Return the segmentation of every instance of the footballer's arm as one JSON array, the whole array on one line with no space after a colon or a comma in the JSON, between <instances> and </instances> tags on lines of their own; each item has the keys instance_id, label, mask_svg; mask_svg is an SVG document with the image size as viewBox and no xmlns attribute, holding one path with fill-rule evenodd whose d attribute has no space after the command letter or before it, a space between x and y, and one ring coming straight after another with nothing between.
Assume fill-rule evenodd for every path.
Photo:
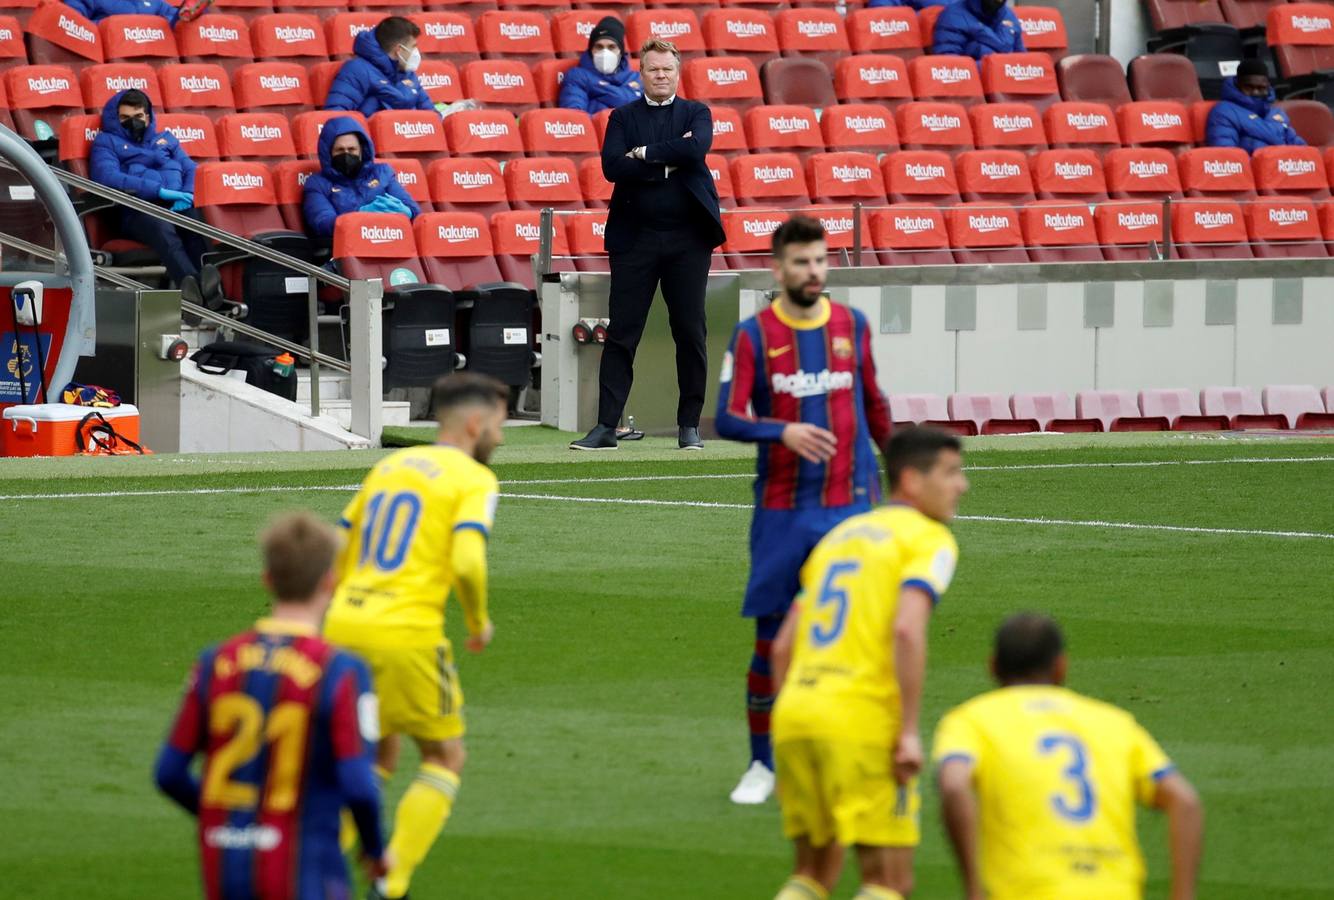
<instances>
[{"instance_id":1,"label":"footballer's arm","mask_svg":"<svg viewBox=\"0 0 1334 900\"><path fill-rule=\"evenodd\" d=\"M900 784L905 784L920 772L923 762L923 752L920 734L920 717L921 701L926 672L927 650L927 627L934 603L931 594L920 586L912 585L901 588L893 630L894 662L901 703L900 731L895 741L893 761L895 779Z\"/></svg>"},{"instance_id":2,"label":"footballer's arm","mask_svg":"<svg viewBox=\"0 0 1334 900\"><path fill-rule=\"evenodd\" d=\"M977 802L972 785L972 760L953 756L942 761L937 777L945 827L960 869L967 898L974 900L983 896L978 874L977 855L978 839Z\"/></svg>"},{"instance_id":3,"label":"footballer's arm","mask_svg":"<svg viewBox=\"0 0 1334 900\"><path fill-rule=\"evenodd\" d=\"M451 567L455 577L455 593L462 607L469 636L466 646L472 653L482 652L491 640L495 630L488 614L488 572L486 556L487 540L485 532L478 528L458 528L454 534L451 556Z\"/></svg>"},{"instance_id":4,"label":"footballer's arm","mask_svg":"<svg viewBox=\"0 0 1334 900\"><path fill-rule=\"evenodd\" d=\"M1170 854L1172 859L1171 900L1195 900L1198 869L1202 853L1204 813L1202 804L1195 789L1187 779L1176 771L1170 771L1158 781L1153 805L1166 813L1168 820Z\"/></svg>"}]
</instances>

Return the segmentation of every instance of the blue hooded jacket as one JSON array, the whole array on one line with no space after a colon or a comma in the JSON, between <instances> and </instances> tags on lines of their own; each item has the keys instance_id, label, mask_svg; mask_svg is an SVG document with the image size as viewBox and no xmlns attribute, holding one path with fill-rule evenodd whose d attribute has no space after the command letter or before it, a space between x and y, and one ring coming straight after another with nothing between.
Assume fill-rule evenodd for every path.
<instances>
[{"instance_id":1,"label":"blue hooded jacket","mask_svg":"<svg viewBox=\"0 0 1334 900\"><path fill-rule=\"evenodd\" d=\"M382 110L432 110L435 106L414 72L407 72L381 48L372 30L359 33L353 42L354 57L343 64L332 82L324 109L357 111L367 118Z\"/></svg>"},{"instance_id":2,"label":"blue hooded jacket","mask_svg":"<svg viewBox=\"0 0 1334 900\"><path fill-rule=\"evenodd\" d=\"M310 176L304 185L303 214L307 229L313 237L332 238L336 220L342 214L355 212L378 196L387 193L405 204L410 210L410 218L416 218L422 210L398 183L394 169L388 163L375 163L373 143L357 121L349 117L337 117L327 121L319 136L318 155L322 170ZM362 168L351 177L345 177L332 167L332 147L337 138L350 132L357 135L362 145Z\"/></svg>"},{"instance_id":3,"label":"blue hooded jacket","mask_svg":"<svg viewBox=\"0 0 1334 900\"><path fill-rule=\"evenodd\" d=\"M161 16L174 26L177 22L181 9L163 0L64 0L65 4L95 23L110 16L134 14Z\"/></svg>"},{"instance_id":4,"label":"blue hooded jacket","mask_svg":"<svg viewBox=\"0 0 1334 900\"><path fill-rule=\"evenodd\" d=\"M982 0L960 0L946 6L935 24L932 53L969 56L978 61L991 54L1025 52L1022 25L1007 3L992 17L983 12Z\"/></svg>"},{"instance_id":5,"label":"blue hooded jacket","mask_svg":"<svg viewBox=\"0 0 1334 900\"><path fill-rule=\"evenodd\" d=\"M1250 154L1263 147L1290 145L1303 146L1307 143L1294 131L1286 113L1274 106L1275 94L1272 86L1266 98L1250 97L1237 88L1234 76L1223 81L1220 102L1210 111L1207 121L1205 142L1208 146L1223 147L1238 147Z\"/></svg>"},{"instance_id":6,"label":"blue hooded jacket","mask_svg":"<svg viewBox=\"0 0 1334 900\"><path fill-rule=\"evenodd\" d=\"M639 99L643 94L642 84L639 73L631 68L628 56L623 52L617 69L611 75L604 75L595 68L590 51L581 53L579 64L565 73L559 96L558 105L562 108L581 110L591 115L605 109L613 109Z\"/></svg>"},{"instance_id":7,"label":"blue hooded jacket","mask_svg":"<svg viewBox=\"0 0 1334 900\"><path fill-rule=\"evenodd\" d=\"M927 7L949 5L957 0L871 0L867 5L869 8L884 7L909 7L919 11Z\"/></svg>"},{"instance_id":8,"label":"blue hooded jacket","mask_svg":"<svg viewBox=\"0 0 1334 900\"><path fill-rule=\"evenodd\" d=\"M154 201L159 201L159 189L166 189L193 193L196 165L171 132L156 130L156 116L150 101L147 109L149 124L142 141L136 144L119 121L118 108L127 91L122 91L109 98L102 111L101 130L91 145L89 162L91 179L103 185Z\"/></svg>"}]
</instances>

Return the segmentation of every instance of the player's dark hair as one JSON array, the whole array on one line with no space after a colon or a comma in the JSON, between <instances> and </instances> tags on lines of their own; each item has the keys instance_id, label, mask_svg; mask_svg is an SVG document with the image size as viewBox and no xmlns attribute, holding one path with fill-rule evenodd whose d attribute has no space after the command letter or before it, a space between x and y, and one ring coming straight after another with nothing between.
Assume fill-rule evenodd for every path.
<instances>
[{"instance_id":1,"label":"player's dark hair","mask_svg":"<svg viewBox=\"0 0 1334 900\"><path fill-rule=\"evenodd\" d=\"M295 512L281 515L273 520L261 535L260 540L265 571L276 599L286 602L302 602L312 599L321 581L332 567L339 545L338 535L328 524L309 512Z\"/></svg>"},{"instance_id":2,"label":"player's dark hair","mask_svg":"<svg viewBox=\"0 0 1334 900\"><path fill-rule=\"evenodd\" d=\"M421 33L420 27L409 19L399 16L389 16L380 22L374 29L374 36L380 47L387 53L408 39L419 37Z\"/></svg>"},{"instance_id":3,"label":"player's dark hair","mask_svg":"<svg viewBox=\"0 0 1334 900\"><path fill-rule=\"evenodd\" d=\"M772 253L775 258L782 258L785 247L791 244L806 244L825 239L826 235L825 230L819 221L810 217L799 215L793 215L773 232L772 239Z\"/></svg>"},{"instance_id":4,"label":"player's dark hair","mask_svg":"<svg viewBox=\"0 0 1334 900\"><path fill-rule=\"evenodd\" d=\"M937 428L922 426L908 426L894 431L884 450L887 481L891 492L897 488L904 470L909 469L925 472L931 469L942 451L947 450L962 452L962 443L958 437Z\"/></svg>"},{"instance_id":5,"label":"player's dark hair","mask_svg":"<svg viewBox=\"0 0 1334 900\"><path fill-rule=\"evenodd\" d=\"M128 107L132 109L136 109L147 110L150 106L150 100L144 92L137 89L130 89L124 93L119 102L118 107Z\"/></svg>"},{"instance_id":6,"label":"player's dark hair","mask_svg":"<svg viewBox=\"0 0 1334 900\"><path fill-rule=\"evenodd\" d=\"M1031 612L1024 612L1009 616L996 631L994 654L995 675L1002 684L1039 678L1050 674L1056 661L1064 651L1064 639L1060 628L1054 620L1044 615Z\"/></svg>"},{"instance_id":7,"label":"player's dark hair","mask_svg":"<svg viewBox=\"0 0 1334 900\"><path fill-rule=\"evenodd\" d=\"M440 377L432 388L432 408L437 418L449 411L461 406L472 405L490 406L496 404L509 405L509 388L498 380L489 376L467 372L459 372Z\"/></svg>"}]
</instances>

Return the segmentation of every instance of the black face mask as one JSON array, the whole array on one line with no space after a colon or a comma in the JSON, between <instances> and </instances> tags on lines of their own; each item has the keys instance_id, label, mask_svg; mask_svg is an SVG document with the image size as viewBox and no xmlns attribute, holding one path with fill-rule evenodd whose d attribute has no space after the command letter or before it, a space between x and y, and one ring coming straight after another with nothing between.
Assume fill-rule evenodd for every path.
<instances>
[{"instance_id":1,"label":"black face mask","mask_svg":"<svg viewBox=\"0 0 1334 900\"><path fill-rule=\"evenodd\" d=\"M345 153L332 157L332 165L335 170L345 177L350 177L356 174L362 168L362 161L359 155L349 153Z\"/></svg>"},{"instance_id":2,"label":"black face mask","mask_svg":"<svg viewBox=\"0 0 1334 900\"><path fill-rule=\"evenodd\" d=\"M1005 0L982 0L982 8L985 14L989 16L995 16L1005 5Z\"/></svg>"},{"instance_id":3,"label":"black face mask","mask_svg":"<svg viewBox=\"0 0 1334 900\"><path fill-rule=\"evenodd\" d=\"M137 143L142 141L146 133L148 124L145 120L137 118L132 118L122 123L123 127L127 130L132 140Z\"/></svg>"}]
</instances>

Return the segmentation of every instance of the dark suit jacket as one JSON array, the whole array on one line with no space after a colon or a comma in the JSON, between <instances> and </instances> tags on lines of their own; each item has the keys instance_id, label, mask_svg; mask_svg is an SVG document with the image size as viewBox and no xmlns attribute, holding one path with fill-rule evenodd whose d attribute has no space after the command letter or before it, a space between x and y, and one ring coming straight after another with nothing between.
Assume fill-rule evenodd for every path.
<instances>
[{"instance_id":1,"label":"dark suit jacket","mask_svg":"<svg viewBox=\"0 0 1334 900\"><path fill-rule=\"evenodd\" d=\"M720 246L724 241L717 191L704 159L711 146L713 129L710 110L705 104L677 97L672 103L672 133L680 136L690 131L691 135L657 143L649 142L648 108L643 98L617 108L611 114L602 151L602 166L605 177L614 185L605 235L605 247L609 253L623 252L633 247L649 211L636 209L629 191L621 186L636 182L670 181L679 183L704 209L715 228L710 237L712 247ZM637 146L646 146L646 161L624 155ZM665 172L666 165L677 167L668 178Z\"/></svg>"}]
</instances>

